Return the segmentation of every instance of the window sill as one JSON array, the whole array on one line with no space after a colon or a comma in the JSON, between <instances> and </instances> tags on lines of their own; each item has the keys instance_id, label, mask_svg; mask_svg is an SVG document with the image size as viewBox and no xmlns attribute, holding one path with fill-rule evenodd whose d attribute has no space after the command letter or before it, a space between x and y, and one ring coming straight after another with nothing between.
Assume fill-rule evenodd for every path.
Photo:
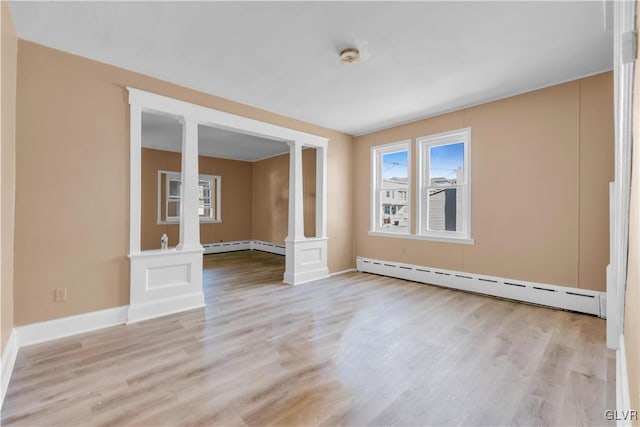
<instances>
[{"instance_id":1,"label":"window sill","mask_svg":"<svg viewBox=\"0 0 640 427\"><path fill-rule=\"evenodd\" d=\"M367 233L371 236L381 237L402 238L400 239L419 240L430 241L446 243L453 243L471 245L475 245L475 240L467 238L445 237L428 236L420 235L415 235L404 233L395 233L376 231L370 231Z\"/></svg>"},{"instance_id":2,"label":"window sill","mask_svg":"<svg viewBox=\"0 0 640 427\"><path fill-rule=\"evenodd\" d=\"M178 221L157 221L157 225L178 225L181 223ZM208 220L200 219L200 224L218 223L222 223L222 220Z\"/></svg>"}]
</instances>

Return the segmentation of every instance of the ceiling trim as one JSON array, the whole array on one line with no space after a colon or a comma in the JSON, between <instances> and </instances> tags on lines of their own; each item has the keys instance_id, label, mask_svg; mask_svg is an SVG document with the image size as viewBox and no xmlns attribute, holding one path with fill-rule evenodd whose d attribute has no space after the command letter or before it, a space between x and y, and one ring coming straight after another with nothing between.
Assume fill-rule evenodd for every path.
<instances>
[{"instance_id":1,"label":"ceiling trim","mask_svg":"<svg viewBox=\"0 0 640 427\"><path fill-rule=\"evenodd\" d=\"M409 124L450 113L505 99L558 85L575 81L604 73L613 71L613 67L608 67L604 69L588 73L581 74L575 77L564 79L554 80L532 88L512 92L508 94L493 97L489 97L474 103L466 104L415 118L380 127L376 127L369 130L353 134L352 137L359 137L394 128Z\"/></svg>"}]
</instances>

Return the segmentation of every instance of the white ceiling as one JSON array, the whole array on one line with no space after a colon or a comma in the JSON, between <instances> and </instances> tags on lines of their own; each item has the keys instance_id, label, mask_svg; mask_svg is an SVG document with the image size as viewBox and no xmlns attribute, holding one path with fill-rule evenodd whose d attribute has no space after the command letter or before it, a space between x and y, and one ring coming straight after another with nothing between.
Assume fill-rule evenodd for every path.
<instances>
[{"instance_id":1,"label":"white ceiling","mask_svg":"<svg viewBox=\"0 0 640 427\"><path fill-rule=\"evenodd\" d=\"M289 147L285 142L272 140L221 129L200 125L198 131L199 155L245 161L254 161L290 152ZM182 126L175 117L143 113L142 118L142 143L143 147L176 152L181 152L182 134Z\"/></svg>"},{"instance_id":2,"label":"white ceiling","mask_svg":"<svg viewBox=\"0 0 640 427\"><path fill-rule=\"evenodd\" d=\"M603 1L507 2L467 2L11 2L17 32L21 38L306 121L356 135L470 105L612 69L612 31L605 31ZM362 52L362 63L352 67L341 66L337 57L342 48L355 46Z\"/></svg>"}]
</instances>

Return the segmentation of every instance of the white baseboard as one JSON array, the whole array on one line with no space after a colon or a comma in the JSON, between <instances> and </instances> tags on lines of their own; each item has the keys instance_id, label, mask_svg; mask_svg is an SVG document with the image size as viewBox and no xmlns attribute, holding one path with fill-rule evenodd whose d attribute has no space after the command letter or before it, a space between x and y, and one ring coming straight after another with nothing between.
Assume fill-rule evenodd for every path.
<instances>
[{"instance_id":1,"label":"white baseboard","mask_svg":"<svg viewBox=\"0 0 640 427\"><path fill-rule=\"evenodd\" d=\"M88 332L113 326L123 324L127 321L127 316L128 306L121 306L112 308L66 317L20 326L15 328L18 340L18 347L21 347Z\"/></svg>"},{"instance_id":2,"label":"white baseboard","mask_svg":"<svg viewBox=\"0 0 640 427\"><path fill-rule=\"evenodd\" d=\"M261 241L257 240L252 241L252 245L251 249L266 252L272 253L285 256L286 252L285 244L279 244L268 242Z\"/></svg>"},{"instance_id":3,"label":"white baseboard","mask_svg":"<svg viewBox=\"0 0 640 427\"><path fill-rule=\"evenodd\" d=\"M1 385L0 398L0 409L1 409L4 401L17 356L18 350L18 342L16 330L14 327L2 353L0 369L0 381Z\"/></svg>"},{"instance_id":4,"label":"white baseboard","mask_svg":"<svg viewBox=\"0 0 640 427\"><path fill-rule=\"evenodd\" d=\"M629 427L632 425L631 420L631 408L627 366L625 342L624 335L620 334L618 349L616 351L616 418L618 427Z\"/></svg>"},{"instance_id":5,"label":"white baseboard","mask_svg":"<svg viewBox=\"0 0 640 427\"><path fill-rule=\"evenodd\" d=\"M600 304L602 292L593 291L575 288L496 277L409 264L358 257L356 262L358 271L366 272L429 284L509 299L601 316L602 314Z\"/></svg>"}]
</instances>

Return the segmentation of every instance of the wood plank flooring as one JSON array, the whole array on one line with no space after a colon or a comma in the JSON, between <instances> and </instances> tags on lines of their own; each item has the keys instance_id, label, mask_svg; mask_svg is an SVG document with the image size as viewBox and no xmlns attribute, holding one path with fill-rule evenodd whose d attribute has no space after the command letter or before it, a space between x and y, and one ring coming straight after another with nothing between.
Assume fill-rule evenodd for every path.
<instances>
[{"instance_id":1,"label":"wood plank flooring","mask_svg":"<svg viewBox=\"0 0 640 427\"><path fill-rule=\"evenodd\" d=\"M605 425L604 409L614 408L615 354L605 348L605 321L594 317L516 303L363 273L350 273L313 283L292 287L281 284L285 257L248 251L205 256L204 282L207 308L126 326L120 326L20 349L1 417L3 426L74 425L110 426L217 425L261 426L284 425Z\"/></svg>"}]
</instances>

